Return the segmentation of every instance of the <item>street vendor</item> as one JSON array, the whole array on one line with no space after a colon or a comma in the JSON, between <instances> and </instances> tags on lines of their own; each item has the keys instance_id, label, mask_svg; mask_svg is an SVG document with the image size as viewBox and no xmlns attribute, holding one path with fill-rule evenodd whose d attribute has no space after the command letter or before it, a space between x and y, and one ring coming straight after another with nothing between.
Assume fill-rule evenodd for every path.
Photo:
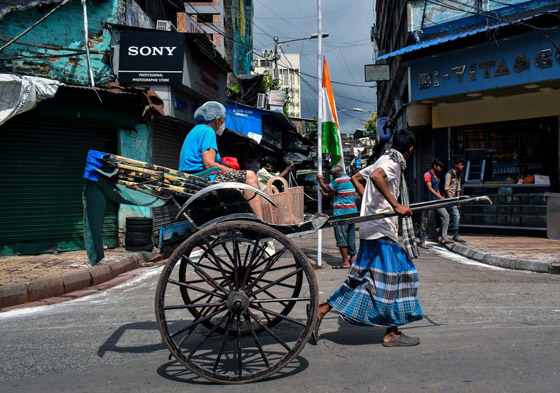
<instances>
[{"instance_id":1,"label":"street vendor","mask_svg":"<svg viewBox=\"0 0 560 393\"><path fill-rule=\"evenodd\" d=\"M412 211L408 205L408 192L404 176L406 161L411 155L416 138L409 130L400 130L394 135L391 148L374 163L354 175L352 181L358 193L362 195L361 216L393 211L403 218L403 229L404 248L398 244L398 217L392 217L360 223L360 240L359 251L343 285L338 288L325 303L320 304L318 312L318 321L313 336L317 341L320 321L333 308L341 314L344 319L353 324L372 326L385 326L386 330L382 345L389 347L419 345L419 338L408 336L401 332L398 327L424 318L417 295L418 285L418 274L411 259L418 256L411 217ZM401 203L397 202L400 195Z\"/></svg>"},{"instance_id":2,"label":"street vendor","mask_svg":"<svg viewBox=\"0 0 560 393\"><path fill-rule=\"evenodd\" d=\"M216 136L221 136L225 129L225 123L226 117L225 108L221 103L213 101L208 101L197 109L194 114L194 118L197 124L188 134L183 144L180 157L179 166L179 170L191 174L195 174L210 168L217 168L216 172L209 176L210 180L218 182L235 182L244 183L253 187L258 188L257 176L253 171L247 170L234 170L220 161L220 156L216 140ZM262 217L261 197L255 196L253 192L245 190L244 195L253 211L258 217Z\"/></svg>"}]
</instances>

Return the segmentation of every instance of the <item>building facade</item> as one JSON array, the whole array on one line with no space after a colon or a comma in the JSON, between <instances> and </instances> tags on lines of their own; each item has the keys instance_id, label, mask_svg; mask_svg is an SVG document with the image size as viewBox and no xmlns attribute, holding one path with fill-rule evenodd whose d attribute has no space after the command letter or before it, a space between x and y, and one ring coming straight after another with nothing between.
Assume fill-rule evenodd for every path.
<instances>
[{"instance_id":1,"label":"building facade","mask_svg":"<svg viewBox=\"0 0 560 393\"><path fill-rule=\"evenodd\" d=\"M463 208L462 226L545 230L547 222L543 193L559 190L559 117L560 57L558 57L560 37L556 31L559 21L560 1L444 1L436 2L414 1L407 2L377 1L376 30L379 46L375 61L390 64L392 80L378 83L378 113L387 118L390 129L408 127L418 135L418 141L414 156L414 173L410 180L416 179L414 199L419 200L422 186L421 175L429 169L432 159L437 157L443 160L449 169L455 159L466 160L464 193L471 195L488 194L495 203L491 206L472 206Z\"/></svg>"},{"instance_id":2,"label":"building facade","mask_svg":"<svg viewBox=\"0 0 560 393\"><path fill-rule=\"evenodd\" d=\"M185 1L184 5L189 24L194 23L208 35L218 51L228 61L235 75L250 75L253 57L252 49L253 45L253 0L208 0L206 1Z\"/></svg>"},{"instance_id":3,"label":"building facade","mask_svg":"<svg viewBox=\"0 0 560 393\"><path fill-rule=\"evenodd\" d=\"M278 81L279 89L287 89L287 95L288 99L286 104L289 117L297 118L301 118L301 88L300 65L300 55L292 53L281 53L276 63L273 59L274 55L273 50L265 50L256 62L254 73L258 74L274 76L274 67L276 66L278 70Z\"/></svg>"},{"instance_id":4,"label":"building facade","mask_svg":"<svg viewBox=\"0 0 560 393\"><path fill-rule=\"evenodd\" d=\"M126 25L142 28L154 28L158 19L167 19L170 3L156 1L141 5L131 0L117 0L87 3L88 42L84 36L83 5L79 2L64 4L58 2L21 0L0 5L1 30L0 37L5 46L0 55L0 86L3 108L14 109L0 119L0 144L2 173L0 177L0 255L66 251L84 248L82 193L84 182L82 176L87 154L90 149L125 155L145 161L151 161L151 119L157 112L154 105L158 98L144 89L127 88L116 83L114 43L120 38L113 26ZM106 246L113 247L119 245L119 228L124 228L124 218L131 214L146 214L139 207L135 212L111 202L107 207L103 228L103 239ZM6 44L27 28L35 24L34 28L11 44ZM88 45L89 59L83 48ZM48 19L40 20L50 12Z\"/></svg>"}]
</instances>

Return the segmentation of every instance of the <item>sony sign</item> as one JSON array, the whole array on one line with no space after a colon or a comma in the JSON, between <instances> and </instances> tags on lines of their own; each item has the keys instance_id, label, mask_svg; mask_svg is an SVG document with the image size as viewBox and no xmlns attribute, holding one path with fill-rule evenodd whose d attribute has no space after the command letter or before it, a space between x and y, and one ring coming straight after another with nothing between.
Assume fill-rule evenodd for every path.
<instances>
[{"instance_id":1,"label":"sony sign","mask_svg":"<svg viewBox=\"0 0 560 393\"><path fill-rule=\"evenodd\" d=\"M162 47L164 46L156 47L144 46L140 47L136 46L129 46L128 49L128 55L131 56L162 56L166 55L168 56L172 56L177 47Z\"/></svg>"},{"instance_id":2,"label":"sony sign","mask_svg":"<svg viewBox=\"0 0 560 393\"><path fill-rule=\"evenodd\" d=\"M162 31L122 31L120 36L119 69L119 83L124 84L139 84L143 85L177 83L182 83L184 56L184 37L181 33Z\"/></svg>"}]
</instances>

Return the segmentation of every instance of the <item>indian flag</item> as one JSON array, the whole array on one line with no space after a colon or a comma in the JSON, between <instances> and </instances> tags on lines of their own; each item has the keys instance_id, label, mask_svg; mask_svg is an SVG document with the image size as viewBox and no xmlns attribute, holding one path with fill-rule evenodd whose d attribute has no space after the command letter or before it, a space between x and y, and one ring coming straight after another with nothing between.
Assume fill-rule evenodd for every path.
<instances>
[{"instance_id":1,"label":"indian flag","mask_svg":"<svg viewBox=\"0 0 560 393\"><path fill-rule=\"evenodd\" d=\"M330 76L325 57L323 67L322 94L323 94L322 105L323 118L322 121L322 152L331 154L331 161L332 165L338 164L341 159L342 155L340 139L340 130L336 110L335 102L331 84Z\"/></svg>"}]
</instances>

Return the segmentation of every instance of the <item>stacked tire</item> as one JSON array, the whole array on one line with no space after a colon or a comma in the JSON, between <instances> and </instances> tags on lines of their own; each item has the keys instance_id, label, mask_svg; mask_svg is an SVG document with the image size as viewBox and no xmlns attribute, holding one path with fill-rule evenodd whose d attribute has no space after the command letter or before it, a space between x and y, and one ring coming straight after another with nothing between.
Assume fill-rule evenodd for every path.
<instances>
[{"instance_id":1,"label":"stacked tire","mask_svg":"<svg viewBox=\"0 0 560 393\"><path fill-rule=\"evenodd\" d=\"M153 218L135 217L126 218L125 247L126 251L152 251L153 247Z\"/></svg>"}]
</instances>

